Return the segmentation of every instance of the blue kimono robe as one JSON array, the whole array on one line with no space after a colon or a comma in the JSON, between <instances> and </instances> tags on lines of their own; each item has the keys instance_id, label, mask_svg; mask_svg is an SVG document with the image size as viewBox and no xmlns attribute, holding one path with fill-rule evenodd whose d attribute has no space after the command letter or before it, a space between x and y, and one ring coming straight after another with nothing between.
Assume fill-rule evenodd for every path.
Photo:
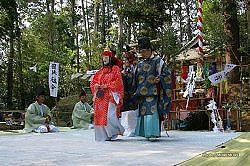
<instances>
[{"instance_id":1,"label":"blue kimono robe","mask_svg":"<svg viewBox=\"0 0 250 166\"><path fill-rule=\"evenodd\" d=\"M123 106L121 110L121 112L129 111L131 110L135 110L139 107L138 106L136 102L133 97L134 89L134 75L136 67L136 66L131 65L131 66L124 69L122 75L123 80L124 92Z\"/></svg>"},{"instance_id":2,"label":"blue kimono robe","mask_svg":"<svg viewBox=\"0 0 250 166\"><path fill-rule=\"evenodd\" d=\"M160 137L160 118L164 115L170 111L171 81L171 76L169 71L166 65L163 60L159 57L151 57L138 63L138 67L135 74L135 78L136 88L135 95L139 102L139 114L136 131L136 135L141 136L148 138L153 137ZM159 76L160 80L159 84L154 83L154 78Z\"/></svg>"}]
</instances>

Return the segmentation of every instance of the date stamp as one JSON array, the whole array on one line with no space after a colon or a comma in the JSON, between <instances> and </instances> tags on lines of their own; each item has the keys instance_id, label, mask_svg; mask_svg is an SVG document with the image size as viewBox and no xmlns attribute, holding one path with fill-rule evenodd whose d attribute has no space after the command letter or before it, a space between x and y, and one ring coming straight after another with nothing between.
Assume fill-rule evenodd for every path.
<instances>
[{"instance_id":1,"label":"date stamp","mask_svg":"<svg viewBox=\"0 0 250 166\"><path fill-rule=\"evenodd\" d=\"M239 157L239 153L202 153L202 157L211 158L215 157L228 158L235 158Z\"/></svg>"}]
</instances>

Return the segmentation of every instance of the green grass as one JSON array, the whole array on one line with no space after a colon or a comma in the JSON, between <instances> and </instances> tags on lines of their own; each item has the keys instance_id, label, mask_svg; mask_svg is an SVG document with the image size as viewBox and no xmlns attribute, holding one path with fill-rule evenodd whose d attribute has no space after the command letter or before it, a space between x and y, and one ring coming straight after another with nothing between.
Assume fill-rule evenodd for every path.
<instances>
[{"instance_id":1,"label":"green grass","mask_svg":"<svg viewBox=\"0 0 250 166\"><path fill-rule=\"evenodd\" d=\"M238 137L229 141L224 144L221 145L217 148L213 150L209 151L208 151L193 158L184 162L179 164L181 166L205 166L203 165L210 166L208 165L215 166L244 166L249 166L250 164L250 132L246 132L248 133L244 133ZM222 157L217 156L219 155L223 155L221 154L225 155Z\"/></svg>"}]
</instances>

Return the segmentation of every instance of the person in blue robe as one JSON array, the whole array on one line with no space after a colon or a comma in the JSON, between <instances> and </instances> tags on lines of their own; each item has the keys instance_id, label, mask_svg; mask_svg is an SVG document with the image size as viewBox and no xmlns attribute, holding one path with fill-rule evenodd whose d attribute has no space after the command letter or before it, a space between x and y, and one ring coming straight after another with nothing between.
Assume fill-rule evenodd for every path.
<instances>
[{"instance_id":1,"label":"person in blue robe","mask_svg":"<svg viewBox=\"0 0 250 166\"><path fill-rule=\"evenodd\" d=\"M170 111L171 103L171 76L167 66L165 62L159 57L153 55L150 40L148 37L144 37L138 40L138 45L140 53L143 59L138 63L137 68L135 72L135 97L139 103L139 114L137 122L136 133L137 136L141 136L147 138L147 139L152 138L157 138L161 136L161 121L164 120L165 115Z\"/></svg>"}]
</instances>

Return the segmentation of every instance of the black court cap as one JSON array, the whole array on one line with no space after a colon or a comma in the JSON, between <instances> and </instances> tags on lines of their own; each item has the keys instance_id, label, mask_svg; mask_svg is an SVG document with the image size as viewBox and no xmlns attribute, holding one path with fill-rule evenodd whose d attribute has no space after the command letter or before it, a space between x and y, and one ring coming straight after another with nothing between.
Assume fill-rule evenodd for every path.
<instances>
[{"instance_id":1,"label":"black court cap","mask_svg":"<svg viewBox=\"0 0 250 166\"><path fill-rule=\"evenodd\" d=\"M80 91L79 97L84 96L86 96L87 95L85 90L82 88L81 93Z\"/></svg>"},{"instance_id":2,"label":"black court cap","mask_svg":"<svg viewBox=\"0 0 250 166\"><path fill-rule=\"evenodd\" d=\"M139 39L138 40L138 45L139 49L150 49L151 47L150 38L148 37L143 37Z\"/></svg>"},{"instance_id":3,"label":"black court cap","mask_svg":"<svg viewBox=\"0 0 250 166\"><path fill-rule=\"evenodd\" d=\"M43 96L47 95L45 94L45 90L41 88L39 88L36 93L36 97L37 96L45 95Z\"/></svg>"}]
</instances>

